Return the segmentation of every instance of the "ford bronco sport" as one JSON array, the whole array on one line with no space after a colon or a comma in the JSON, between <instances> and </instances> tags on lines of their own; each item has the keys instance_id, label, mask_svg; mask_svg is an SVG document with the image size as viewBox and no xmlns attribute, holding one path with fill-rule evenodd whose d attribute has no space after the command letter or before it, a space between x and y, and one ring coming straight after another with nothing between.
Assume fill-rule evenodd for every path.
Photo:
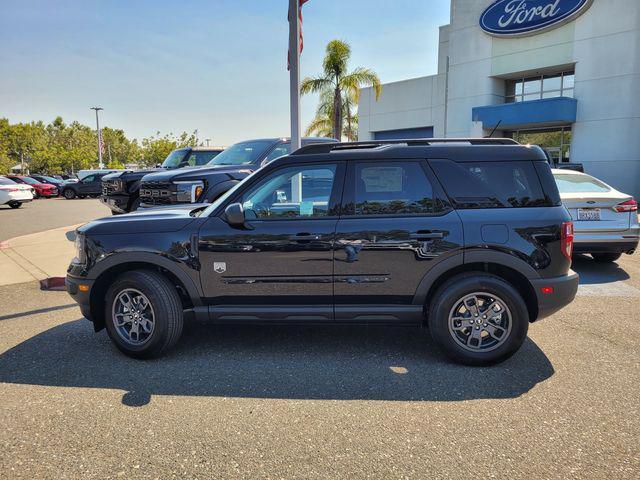
<instances>
[{"instance_id":1,"label":"ford bronco sport","mask_svg":"<svg viewBox=\"0 0 640 480\"><path fill-rule=\"evenodd\" d=\"M68 269L67 288L97 332L105 327L116 346L131 357L151 357L163 354L179 340L185 317L219 323L298 323L414 325L428 329L436 343L452 360L476 366L501 362L516 352L526 338L529 323L549 316L573 300L578 286L578 275L571 271L573 231L569 214L563 206L546 158L540 147L520 145L510 139L422 140L389 142L337 143L310 145L274 161L243 180L210 205L148 211L93 221L77 229L77 255Z\"/></svg>"}]
</instances>

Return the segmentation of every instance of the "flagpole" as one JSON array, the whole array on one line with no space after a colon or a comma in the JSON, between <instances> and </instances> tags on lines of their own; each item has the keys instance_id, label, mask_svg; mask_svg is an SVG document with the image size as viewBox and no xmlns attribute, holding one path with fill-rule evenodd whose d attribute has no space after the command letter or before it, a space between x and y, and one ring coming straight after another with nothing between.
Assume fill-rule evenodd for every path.
<instances>
[{"instance_id":1,"label":"flagpole","mask_svg":"<svg viewBox=\"0 0 640 480\"><path fill-rule=\"evenodd\" d=\"M291 127L291 150L294 151L301 147L300 126L300 115L299 106L300 100L299 91L300 77L299 66L300 52L299 45L300 39L299 0L289 0L289 54L290 76L290 105Z\"/></svg>"},{"instance_id":2,"label":"flagpole","mask_svg":"<svg viewBox=\"0 0 640 480\"><path fill-rule=\"evenodd\" d=\"M102 156L102 140L100 127L99 123L98 112L104 108L100 107L90 107L90 109L95 110L96 120L97 133L98 149L99 169L103 169L104 167Z\"/></svg>"}]
</instances>

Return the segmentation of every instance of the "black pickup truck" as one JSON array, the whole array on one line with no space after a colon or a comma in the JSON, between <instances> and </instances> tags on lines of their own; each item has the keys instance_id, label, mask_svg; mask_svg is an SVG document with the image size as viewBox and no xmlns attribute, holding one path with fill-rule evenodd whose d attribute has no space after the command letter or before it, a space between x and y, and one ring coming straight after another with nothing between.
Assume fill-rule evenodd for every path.
<instances>
[{"instance_id":1,"label":"black pickup truck","mask_svg":"<svg viewBox=\"0 0 640 480\"><path fill-rule=\"evenodd\" d=\"M103 177L101 201L110 208L114 215L136 211L140 204L139 193L141 179L147 174L160 171L161 172L185 167L194 168L204 166L224 150L217 147L187 147L174 150L167 157L159 168L133 171L117 172Z\"/></svg>"},{"instance_id":2,"label":"black pickup truck","mask_svg":"<svg viewBox=\"0 0 640 480\"><path fill-rule=\"evenodd\" d=\"M255 170L277 158L289 154L291 149L290 140L286 138L268 138L243 141L233 145L210 161L206 168L192 169L185 168L177 170L155 172L144 176L141 183L140 192L141 208L179 204L200 203L209 203L213 201ZM302 146L331 142L335 143L336 139L310 137L302 139Z\"/></svg>"}]
</instances>

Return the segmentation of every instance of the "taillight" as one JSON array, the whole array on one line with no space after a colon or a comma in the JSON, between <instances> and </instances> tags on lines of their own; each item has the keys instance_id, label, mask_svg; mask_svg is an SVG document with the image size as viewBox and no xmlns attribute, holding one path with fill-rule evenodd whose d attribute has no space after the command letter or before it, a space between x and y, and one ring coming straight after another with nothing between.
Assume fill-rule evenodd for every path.
<instances>
[{"instance_id":1,"label":"taillight","mask_svg":"<svg viewBox=\"0 0 640 480\"><path fill-rule=\"evenodd\" d=\"M561 249L564 256L571 261L572 257L572 253L574 240L574 229L573 222L563 222L561 229Z\"/></svg>"},{"instance_id":2,"label":"taillight","mask_svg":"<svg viewBox=\"0 0 640 480\"><path fill-rule=\"evenodd\" d=\"M632 212L634 212L638 210L638 204L636 200L634 199L630 200L619 204L614 207L614 210L619 213Z\"/></svg>"}]
</instances>

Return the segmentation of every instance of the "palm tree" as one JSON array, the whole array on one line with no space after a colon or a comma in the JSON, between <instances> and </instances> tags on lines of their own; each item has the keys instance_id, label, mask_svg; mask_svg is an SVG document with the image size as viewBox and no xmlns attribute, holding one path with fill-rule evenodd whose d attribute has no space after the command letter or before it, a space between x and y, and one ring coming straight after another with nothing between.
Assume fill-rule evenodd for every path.
<instances>
[{"instance_id":1,"label":"palm tree","mask_svg":"<svg viewBox=\"0 0 640 480\"><path fill-rule=\"evenodd\" d=\"M352 72L348 73L348 63L351 53L350 46L345 42L338 40L333 40L326 46L326 53L323 63L323 75L318 77L308 77L303 80L301 86L301 94L318 93L331 96L332 100L331 123L334 138L341 139L343 131L344 120L346 119L348 131L353 132L353 117L351 113L351 106L357 105L359 97L359 91L362 86L373 86L378 101L382 88L379 78L372 70L361 67L356 68ZM345 103L347 104L346 112L344 111Z\"/></svg>"},{"instance_id":2,"label":"palm tree","mask_svg":"<svg viewBox=\"0 0 640 480\"><path fill-rule=\"evenodd\" d=\"M334 119L333 110L333 91L326 90L321 92L318 106L316 110L316 116L307 127L305 134L307 136L316 135L324 137L334 137L333 124ZM358 119L357 115L352 112L353 101L343 94L342 108L343 124L343 129L342 136L347 138L351 142L357 139L357 131Z\"/></svg>"}]
</instances>

